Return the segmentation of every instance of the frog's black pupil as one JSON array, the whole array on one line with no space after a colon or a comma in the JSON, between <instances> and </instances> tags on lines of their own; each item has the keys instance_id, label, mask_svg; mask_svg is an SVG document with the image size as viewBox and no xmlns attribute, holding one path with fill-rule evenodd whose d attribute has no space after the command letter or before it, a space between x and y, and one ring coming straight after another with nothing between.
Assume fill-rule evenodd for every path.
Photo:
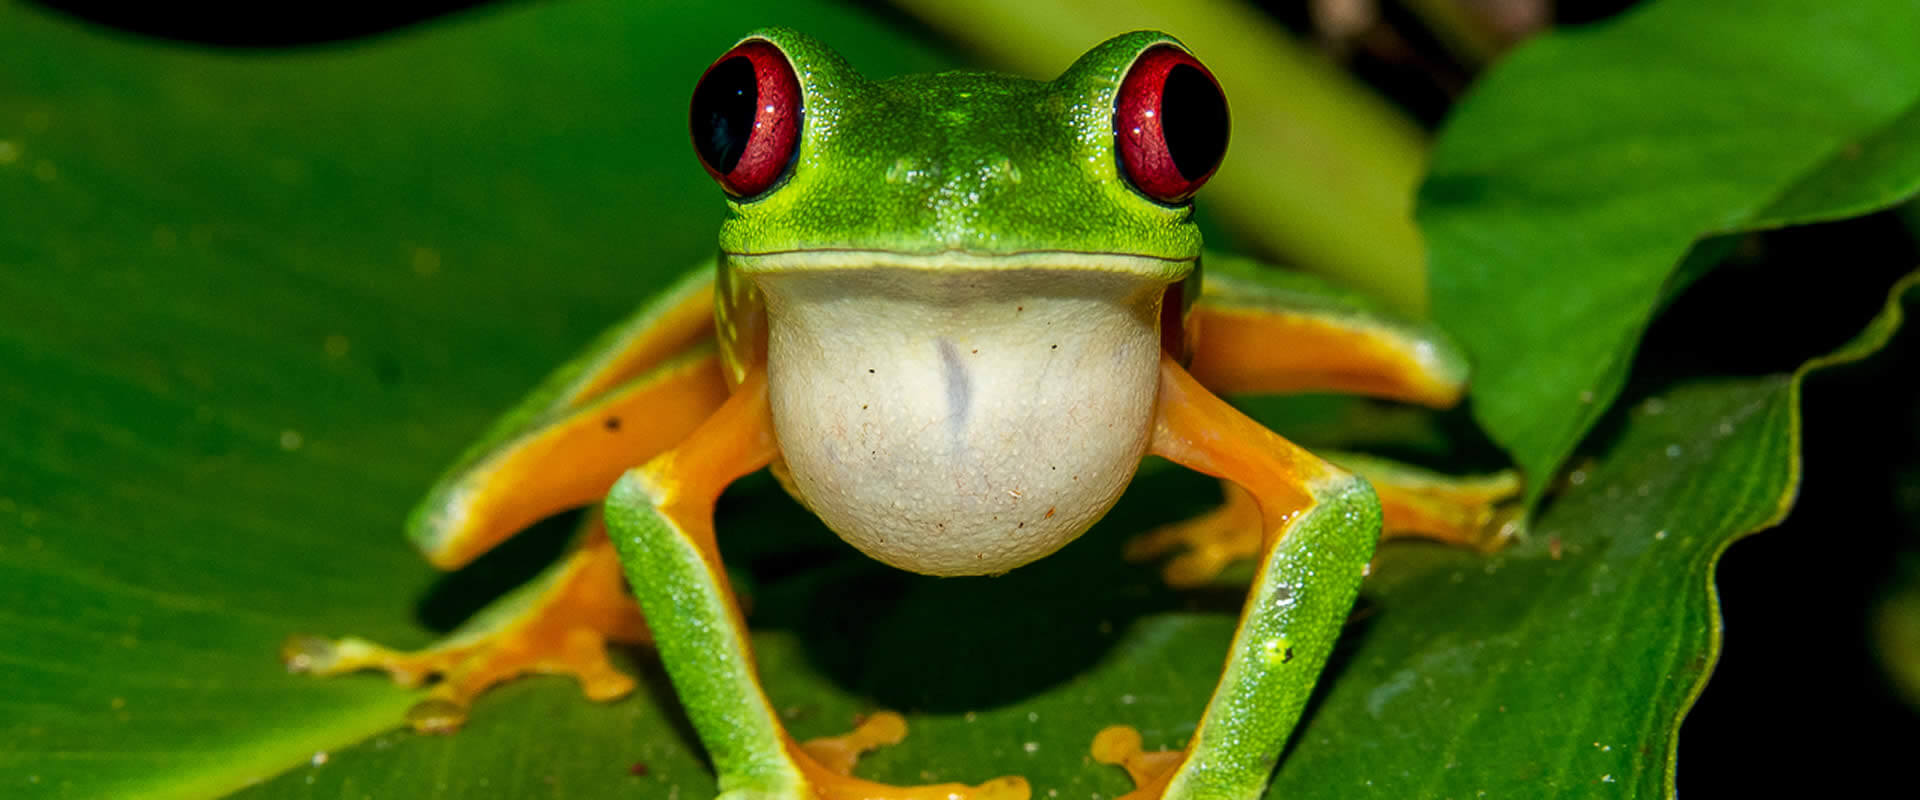
<instances>
[{"instance_id":1,"label":"frog's black pupil","mask_svg":"<svg viewBox=\"0 0 1920 800\"><path fill-rule=\"evenodd\" d=\"M1176 168L1184 179L1191 181L1205 177L1223 157L1227 141L1228 117L1224 97L1210 78L1199 69L1187 64L1177 64L1167 73L1162 94L1162 125L1167 147Z\"/></svg>"},{"instance_id":2,"label":"frog's black pupil","mask_svg":"<svg viewBox=\"0 0 1920 800\"><path fill-rule=\"evenodd\" d=\"M752 133L758 99L758 89L754 65L747 56L735 56L715 65L697 87L691 105L696 134L695 141L700 157L717 172L724 175L732 171L745 152Z\"/></svg>"}]
</instances>

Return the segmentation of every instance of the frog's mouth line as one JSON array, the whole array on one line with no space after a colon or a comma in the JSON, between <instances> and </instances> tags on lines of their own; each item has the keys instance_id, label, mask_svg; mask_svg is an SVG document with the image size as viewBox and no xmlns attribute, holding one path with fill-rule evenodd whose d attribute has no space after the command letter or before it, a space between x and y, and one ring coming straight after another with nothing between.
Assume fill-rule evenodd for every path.
<instances>
[{"instance_id":1,"label":"frog's mouth line","mask_svg":"<svg viewBox=\"0 0 1920 800\"><path fill-rule=\"evenodd\" d=\"M1178 258L1119 252L1052 250L1035 250L994 253L955 250L923 252L844 248L818 248L760 252L728 252L722 253L733 267L744 273L760 273L865 268L890 268L946 271L973 270L1054 270L1116 272L1178 280L1190 272L1199 256Z\"/></svg>"}]
</instances>

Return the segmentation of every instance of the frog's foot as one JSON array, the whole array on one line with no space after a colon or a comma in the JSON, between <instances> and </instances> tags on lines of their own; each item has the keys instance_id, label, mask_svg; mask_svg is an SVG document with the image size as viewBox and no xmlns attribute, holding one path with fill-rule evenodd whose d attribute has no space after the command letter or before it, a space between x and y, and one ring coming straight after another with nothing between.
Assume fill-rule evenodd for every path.
<instances>
[{"instance_id":1,"label":"frog's foot","mask_svg":"<svg viewBox=\"0 0 1920 800\"><path fill-rule=\"evenodd\" d=\"M823 768L840 775L850 775L860 756L881 747L895 745L904 740L907 730L905 719L895 711L880 711L857 721L854 731L838 736L814 738L801 743L801 748Z\"/></svg>"},{"instance_id":2,"label":"frog's foot","mask_svg":"<svg viewBox=\"0 0 1920 800\"><path fill-rule=\"evenodd\" d=\"M1502 506L1521 492L1522 483L1518 473L1508 470L1484 476L1449 476L1378 458L1349 454L1329 455L1329 460L1368 479L1377 492L1383 511L1383 539L1422 538L1486 552L1496 552L1523 532L1519 506Z\"/></svg>"},{"instance_id":3,"label":"frog's foot","mask_svg":"<svg viewBox=\"0 0 1920 800\"><path fill-rule=\"evenodd\" d=\"M1178 588L1189 588L1209 583L1234 561L1254 558L1261 550L1263 540L1261 511L1252 496L1235 484L1223 483L1226 500L1220 507L1192 519L1160 527L1130 540L1122 553L1128 561L1145 562L1179 550L1163 569L1163 578L1168 585Z\"/></svg>"},{"instance_id":4,"label":"frog's foot","mask_svg":"<svg viewBox=\"0 0 1920 800\"><path fill-rule=\"evenodd\" d=\"M282 645L282 660L290 670L327 676L367 669L384 669L400 686L417 687L438 675L426 698L412 706L406 718L410 726L421 733L451 733L463 724L473 699L495 684L529 673L575 676L589 700L606 701L622 697L634 689L634 680L611 666L606 649L607 641L646 642L646 626L624 584L621 568L596 514L577 549L529 584L496 601L442 641L423 650L402 653L359 638L330 639L296 635Z\"/></svg>"},{"instance_id":5,"label":"frog's foot","mask_svg":"<svg viewBox=\"0 0 1920 800\"><path fill-rule=\"evenodd\" d=\"M1013 776L997 778L975 786L953 783L912 786L891 786L853 777L851 773L860 756L875 749L900 743L908 733L905 719L895 712L881 711L860 720L852 732L839 736L812 739L790 748L790 754L819 800L1028 800L1031 794L1030 786L1024 778Z\"/></svg>"},{"instance_id":6,"label":"frog's foot","mask_svg":"<svg viewBox=\"0 0 1920 800\"><path fill-rule=\"evenodd\" d=\"M1329 460L1366 478L1375 488L1383 509L1383 539L1422 538L1487 552L1496 552L1522 532L1519 508L1501 506L1520 492L1521 482L1516 472L1506 471L1485 476L1454 477L1375 458L1340 453ZM1213 582L1233 562L1255 558L1263 547L1261 511L1251 495L1232 483L1223 483L1225 501L1220 507L1192 519L1155 529L1126 543L1125 558L1141 563L1178 551L1162 570L1167 585L1187 589Z\"/></svg>"},{"instance_id":7,"label":"frog's foot","mask_svg":"<svg viewBox=\"0 0 1920 800\"><path fill-rule=\"evenodd\" d=\"M1091 757L1098 763L1122 767L1135 784L1136 789L1119 800L1147 800L1162 796L1175 770L1185 755L1184 751L1143 751L1141 734L1130 726L1116 725L1101 730L1094 738L1091 749Z\"/></svg>"}]
</instances>

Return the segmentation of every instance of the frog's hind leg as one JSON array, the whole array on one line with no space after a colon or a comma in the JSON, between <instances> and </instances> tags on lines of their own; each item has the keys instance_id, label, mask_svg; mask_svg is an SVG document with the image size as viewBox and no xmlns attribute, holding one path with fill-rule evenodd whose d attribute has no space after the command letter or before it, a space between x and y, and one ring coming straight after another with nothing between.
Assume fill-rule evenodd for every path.
<instances>
[{"instance_id":1,"label":"frog's hind leg","mask_svg":"<svg viewBox=\"0 0 1920 800\"><path fill-rule=\"evenodd\" d=\"M558 368L500 419L440 478L407 520L407 536L436 567L456 569L527 526L555 512L598 502L622 472L675 444L725 399L725 386L714 346L713 267L708 264L667 289L639 311L607 330L571 361Z\"/></svg>"},{"instance_id":2,"label":"frog's hind leg","mask_svg":"<svg viewBox=\"0 0 1920 800\"><path fill-rule=\"evenodd\" d=\"M975 787L956 783L913 787L886 786L846 775L860 752L904 737L904 723L895 715L877 714L851 736L799 745L788 734L759 683L743 619L718 552L712 516L716 498L727 484L772 462L777 456L764 372L753 367L724 406L682 443L620 479L605 503L609 533L648 616L660 657L715 767L722 796L774 800L1026 800L1030 793L1024 779L1000 778Z\"/></svg>"},{"instance_id":3,"label":"frog's hind leg","mask_svg":"<svg viewBox=\"0 0 1920 800\"><path fill-rule=\"evenodd\" d=\"M1517 515L1501 504L1517 495L1521 487L1517 474L1510 470L1482 476L1448 476L1380 458L1356 454L1321 453L1327 460L1370 481L1383 507L1383 539L1419 538L1489 552L1499 550L1519 532ZM1168 585L1182 588L1204 585L1217 579L1231 564L1255 558L1261 551L1261 519L1258 505L1246 490L1231 482L1222 481L1223 504L1194 518L1156 528L1129 541L1123 553L1129 561L1146 562L1174 553L1161 573Z\"/></svg>"},{"instance_id":4,"label":"frog's hind leg","mask_svg":"<svg viewBox=\"0 0 1920 800\"><path fill-rule=\"evenodd\" d=\"M597 510L587 516L569 553L530 582L495 601L442 640L417 652L396 651L353 636L338 641L298 635L287 640L281 656L291 669L325 676L367 669L383 669L402 686L418 686L437 676L426 697L407 713L408 725L423 733L449 733L463 724L473 699L492 685L528 673L569 675L577 679L586 697L602 702L623 696L634 688L634 680L611 666L606 649L607 642L642 643L649 639L645 623L624 582L619 563Z\"/></svg>"},{"instance_id":5,"label":"frog's hind leg","mask_svg":"<svg viewBox=\"0 0 1920 800\"><path fill-rule=\"evenodd\" d=\"M1465 356L1445 335L1432 326L1396 318L1362 297L1334 288L1308 275L1268 268L1247 260L1207 254L1202 292L1185 319L1185 347L1190 376L1216 394L1275 394L1322 392L1362 395L1441 408L1453 406L1463 394L1468 371Z\"/></svg>"},{"instance_id":6,"label":"frog's hind leg","mask_svg":"<svg viewBox=\"0 0 1920 800\"><path fill-rule=\"evenodd\" d=\"M607 332L575 360L557 371L507 415L442 478L409 520L409 535L437 566L456 568L539 518L601 498L623 470L675 445L726 399L727 389L713 340L711 270L670 287L657 301ZM362 669L384 669L405 686L440 679L408 717L416 730L442 732L458 728L472 699L490 686L526 672L575 675L588 697L605 700L627 694L634 682L607 663L606 641L645 641L646 631L597 514L591 515L569 554L533 581L496 602L440 642L416 653L398 652L355 637L336 641L296 635L283 646L283 658L291 669L329 675Z\"/></svg>"},{"instance_id":7,"label":"frog's hind leg","mask_svg":"<svg viewBox=\"0 0 1920 800\"><path fill-rule=\"evenodd\" d=\"M458 728L472 699L492 685L526 673L568 674L578 678L588 698L611 700L630 692L634 682L607 663L606 641L639 642L647 638L644 625L596 511L589 518L569 555L531 582L494 603L442 641L419 652L398 652L355 638L334 641L295 635L283 647L283 659L290 669L329 675L364 669L384 669L403 685L418 685L434 675L441 679L408 715L408 723L421 732L448 732ZM511 492L516 474L562 471L598 480L594 496L603 495L622 469L666 449L688 433L727 396L717 357L707 348L657 368L524 438L500 458L512 466L476 483L500 482L497 491ZM547 515L579 502L569 494L550 491L561 482L546 481L547 494L534 493L513 498ZM618 441L613 447L595 447L591 440L600 434ZM489 521L465 522L472 530L486 531ZM542 486L537 473L521 485ZM615 419L627 421L615 431L606 422Z\"/></svg>"}]
</instances>

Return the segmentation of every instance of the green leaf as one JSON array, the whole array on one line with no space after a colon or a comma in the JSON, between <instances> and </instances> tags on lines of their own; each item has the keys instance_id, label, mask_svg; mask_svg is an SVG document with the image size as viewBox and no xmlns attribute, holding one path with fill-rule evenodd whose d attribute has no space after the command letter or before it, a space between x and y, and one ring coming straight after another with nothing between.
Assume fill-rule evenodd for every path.
<instances>
[{"instance_id":1,"label":"green leaf","mask_svg":"<svg viewBox=\"0 0 1920 800\"><path fill-rule=\"evenodd\" d=\"M1436 146L1431 173L1421 191L1418 214L1430 244L1435 319L1462 341L1475 360L1474 415L1532 478L1529 500L1537 500L1557 469L1618 394L1641 334L1664 298L1684 282L1674 276L1689 248L1704 237L1853 215L1890 205L1920 190L1920 54L1910 33L1920 27L1920 6L1900 0L1815 4L1786 0L1659 0L1604 24L1543 36L1508 57L1458 106Z\"/></svg>"},{"instance_id":2,"label":"green leaf","mask_svg":"<svg viewBox=\"0 0 1920 800\"><path fill-rule=\"evenodd\" d=\"M0 368L0 682L0 796L201 797L233 790L392 727L413 697L371 677L326 682L288 674L277 665L277 644L291 632L354 633L408 647L430 641L420 603L444 630L463 581L439 581L398 535L405 511L463 444L547 370L659 284L711 252L723 203L685 141L686 94L706 64L747 30L745 21L695 5L581 4L494 9L350 48L325 47L271 54L218 52L112 34L14 3L0 3ZM882 73L936 69L942 64L865 15L829 7L765 3L754 22L796 24L858 49L861 66Z\"/></svg>"},{"instance_id":3,"label":"green leaf","mask_svg":"<svg viewBox=\"0 0 1920 800\"><path fill-rule=\"evenodd\" d=\"M11 3L0 8L0 469L0 791L6 797L709 797L714 782L658 668L644 649L618 654L643 687L615 705L589 704L563 679L522 679L485 696L462 733L432 738L394 730L414 696L373 675L323 680L284 673L274 651L289 632L356 633L404 647L426 643L560 546L567 520L545 524L466 572L436 576L400 537L404 513L450 459L535 380L648 291L709 251L722 204L684 143L684 94L703 66L752 23L801 24L877 75L941 66L897 31L835 7L785 3L718 19L695 4L574 4L500 8L349 46L264 54L210 52L105 33ZM1664 793L1676 720L1713 659L1710 564L1729 538L1777 517L1793 488L1796 377L1776 376L1684 384L1630 415L1581 483L1547 511L1532 542L1492 559L1413 543L1386 547L1362 615L1275 782L1276 797ZM855 714L886 706L910 712L912 736L862 762L863 775L900 782L1028 774L1042 796L1118 795L1127 779L1085 758L1093 733L1113 722L1139 725L1151 746L1182 743L1212 688L1239 601L1229 594L1175 594L1116 554L1127 537L1205 509L1217 497L1209 480L1155 467L1105 522L1059 555L1000 579L935 580L900 574L853 556L764 477L731 490L718 518L730 562L755 579L755 641L772 697L799 737L841 732Z\"/></svg>"},{"instance_id":4,"label":"green leaf","mask_svg":"<svg viewBox=\"0 0 1920 800\"><path fill-rule=\"evenodd\" d=\"M1530 541L1490 558L1421 545L1385 548L1368 589L1376 613L1366 618L1356 647L1281 775L1301 797L1304 787L1326 785L1380 797L1512 796L1670 796L1679 723L1706 681L1719 651L1720 617L1712 582L1714 566L1729 543L1785 518L1800 482L1800 396L1803 379L1812 371L1865 358L1895 335L1907 307L1920 306L1920 273L1896 287L1884 311L1847 345L1788 374L1685 380L1617 413L1622 429L1537 522ZM1407 766L1368 771L1369 763Z\"/></svg>"}]
</instances>

